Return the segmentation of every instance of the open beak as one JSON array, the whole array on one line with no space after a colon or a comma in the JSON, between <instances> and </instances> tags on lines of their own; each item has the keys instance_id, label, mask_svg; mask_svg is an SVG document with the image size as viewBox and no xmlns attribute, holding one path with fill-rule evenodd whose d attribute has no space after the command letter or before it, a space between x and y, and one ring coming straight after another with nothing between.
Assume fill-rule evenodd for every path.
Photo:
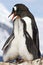
<instances>
[{"instance_id":1,"label":"open beak","mask_svg":"<svg viewBox=\"0 0 43 65\"><path fill-rule=\"evenodd\" d=\"M13 17L10 19L14 20L14 18L16 15L16 13L11 13L8 17L8 19L11 15Z\"/></svg>"}]
</instances>

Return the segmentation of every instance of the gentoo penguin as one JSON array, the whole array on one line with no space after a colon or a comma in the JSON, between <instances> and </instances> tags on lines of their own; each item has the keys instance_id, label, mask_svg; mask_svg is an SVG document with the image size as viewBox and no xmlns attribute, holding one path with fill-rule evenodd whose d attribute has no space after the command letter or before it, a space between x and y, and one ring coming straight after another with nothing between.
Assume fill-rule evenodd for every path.
<instances>
[{"instance_id":1,"label":"gentoo penguin","mask_svg":"<svg viewBox=\"0 0 43 65\"><path fill-rule=\"evenodd\" d=\"M18 15L18 16L26 22L27 27L27 31L33 40L35 44L38 49L38 55L40 59L41 55L39 48L39 34L38 27L37 26L33 15L29 10L24 4L16 4L16 6L15 4L11 14L9 16L13 14L12 20L13 18L14 20L14 17ZM14 11L14 9L15 9L15 10Z\"/></svg>"},{"instance_id":2,"label":"gentoo penguin","mask_svg":"<svg viewBox=\"0 0 43 65\"><path fill-rule=\"evenodd\" d=\"M4 45L2 49L3 49L3 59L4 61L9 61L10 60L16 59L18 56L21 56L21 57L23 60L27 60L28 61L28 60L33 60L33 59L36 59L39 58L40 56L39 56L39 53L40 51L39 51L39 46L38 45L39 45L39 43L35 43L37 40L36 40L36 36L35 35L36 35L36 32L34 31L36 29L36 31L38 30L36 29L37 26L35 28L34 25L36 25L33 15L30 12L27 7L24 5L23 4L16 4L16 5L14 5L12 12L9 16L13 15L12 20L13 20L13 23L14 25L13 25L13 32ZM34 41L34 37L36 41ZM32 22L34 22L32 23ZM38 32L37 32L38 33ZM37 45L38 44L38 45Z\"/></svg>"}]
</instances>

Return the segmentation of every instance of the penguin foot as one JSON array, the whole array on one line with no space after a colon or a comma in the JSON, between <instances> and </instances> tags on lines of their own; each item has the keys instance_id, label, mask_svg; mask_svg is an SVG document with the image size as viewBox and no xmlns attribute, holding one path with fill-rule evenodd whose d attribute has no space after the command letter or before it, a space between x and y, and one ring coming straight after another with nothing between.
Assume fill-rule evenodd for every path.
<instances>
[{"instance_id":1,"label":"penguin foot","mask_svg":"<svg viewBox=\"0 0 43 65\"><path fill-rule=\"evenodd\" d=\"M24 62L23 58L22 60L21 60L18 62L19 64Z\"/></svg>"},{"instance_id":2,"label":"penguin foot","mask_svg":"<svg viewBox=\"0 0 43 65\"><path fill-rule=\"evenodd\" d=\"M19 64L23 62L25 61L22 59L18 59L17 57L16 62L16 63L20 63Z\"/></svg>"}]
</instances>

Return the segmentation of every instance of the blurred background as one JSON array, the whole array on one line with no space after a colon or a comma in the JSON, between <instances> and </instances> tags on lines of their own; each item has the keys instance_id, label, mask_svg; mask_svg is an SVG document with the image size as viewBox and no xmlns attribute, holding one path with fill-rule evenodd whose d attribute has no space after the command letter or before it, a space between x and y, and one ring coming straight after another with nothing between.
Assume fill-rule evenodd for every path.
<instances>
[{"instance_id":1,"label":"blurred background","mask_svg":"<svg viewBox=\"0 0 43 65\"><path fill-rule=\"evenodd\" d=\"M20 3L25 4L29 9L34 16L39 30L39 34L40 48L41 53L43 56L43 0L0 0L0 61L2 61L2 57L3 53L2 48L4 44L7 39L11 34L12 32L13 24L10 20L12 19L8 18L9 15L12 10L12 8L15 4Z\"/></svg>"}]
</instances>

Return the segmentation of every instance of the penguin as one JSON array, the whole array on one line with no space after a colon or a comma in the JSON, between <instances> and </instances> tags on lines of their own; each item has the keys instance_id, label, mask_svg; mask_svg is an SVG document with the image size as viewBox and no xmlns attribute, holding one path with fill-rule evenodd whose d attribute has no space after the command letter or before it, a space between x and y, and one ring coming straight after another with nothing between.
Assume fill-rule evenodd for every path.
<instances>
[{"instance_id":1,"label":"penguin","mask_svg":"<svg viewBox=\"0 0 43 65\"><path fill-rule=\"evenodd\" d=\"M22 19L26 22L27 26L27 31L33 40L35 44L38 49L38 55L40 59L41 55L39 47L39 33L37 25L35 19L33 15L29 10L28 7L23 4L16 4L16 6L15 4L11 14L9 15L10 17L13 13L13 15L12 19L14 19L14 16L15 18L17 14L20 18L21 16L21 20ZM14 9L15 9L15 10L14 11Z\"/></svg>"},{"instance_id":2,"label":"penguin","mask_svg":"<svg viewBox=\"0 0 43 65\"><path fill-rule=\"evenodd\" d=\"M23 60L26 60L29 61L30 60L36 59L39 58L40 56L39 56L40 55L39 53L40 53L40 50L39 50L39 42L38 42L39 41L39 37L35 36L38 35L38 29L36 29L37 26L35 26L36 24L33 15L30 12L27 7L24 4L16 4L16 5L14 5L13 9L12 9L12 13L9 15L9 18L11 15L14 15L12 16L12 20L13 20L13 31L10 37L7 40L5 43L2 49L3 50L3 59L4 61L9 61L10 60L16 59L18 56L21 56L21 57ZM34 30L36 30L36 32ZM36 39L34 40L34 39ZM34 26L35 26L35 27ZM38 41L37 41L38 40ZM37 43L36 43L37 42Z\"/></svg>"}]
</instances>

